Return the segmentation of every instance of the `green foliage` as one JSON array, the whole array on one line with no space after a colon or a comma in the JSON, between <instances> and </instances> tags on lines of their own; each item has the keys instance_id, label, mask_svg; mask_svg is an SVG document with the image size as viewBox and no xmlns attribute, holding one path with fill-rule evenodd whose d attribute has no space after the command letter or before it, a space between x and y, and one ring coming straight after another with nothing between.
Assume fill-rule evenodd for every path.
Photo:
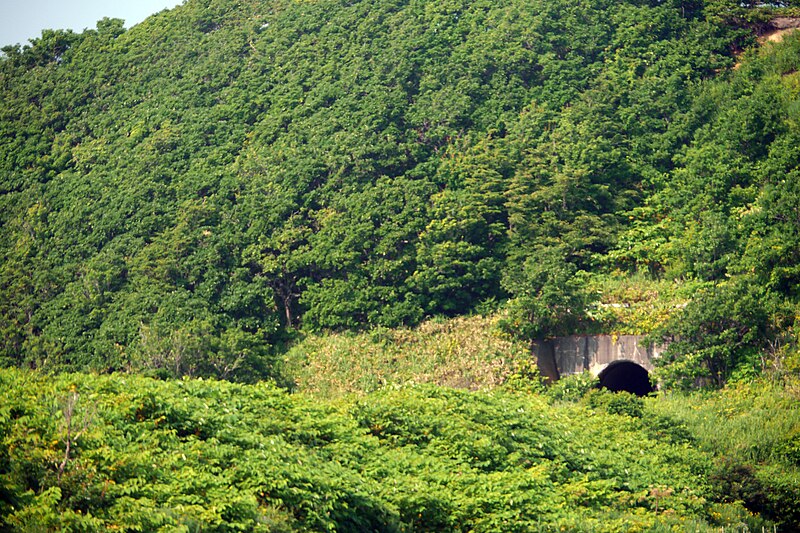
<instances>
[{"instance_id":1,"label":"green foliage","mask_svg":"<svg viewBox=\"0 0 800 533\"><path fill-rule=\"evenodd\" d=\"M660 330L677 312L689 302L699 286L698 282L680 282L652 277L650 273L625 274L617 272L610 275L594 275L589 282L588 292L596 295L597 301L589 307L588 314L598 331L629 335L647 335Z\"/></svg>"},{"instance_id":2,"label":"green foliage","mask_svg":"<svg viewBox=\"0 0 800 533\"><path fill-rule=\"evenodd\" d=\"M674 155L675 170L650 199L649 224L641 224L621 242L638 237L649 240L636 248L657 251L659 264L670 278L684 278L699 288L684 308L670 317L658 330L661 341L674 340L662 362L662 378L667 386L692 387L705 384L719 386L729 379L749 379L767 369L781 366L782 347L795 343L792 328L798 304L793 275L796 226L792 175L799 161L796 146L796 79L798 38L788 35L783 41L749 53L731 75L706 83L683 119L700 124L686 148Z\"/></svg>"},{"instance_id":3,"label":"green foliage","mask_svg":"<svg viewBox=\"0 0 800 533\"><path fill-rule=\"evenodd\" d=\"M723 502L742 501L748 509L789 529L796 528L800 517L796 503L800 488L797 465L787 451L792 449L800 423L800 413L797 400L797 382L791 380L786 383L776 383L761 380L750 383L729 386L714 394L675 395L645 401L658 415L671 417L675 423L684 425L700 447L715 454L717 458L709 474L711 497Z\"/></svg>"},{"instance_id":4,"label":"green foliage","mask_svg":"<svg viewBox=\"0 0 800 533\"><path fill-rule=\"evenodd\" d=\"M748 367L753 368L761 363L758 354L767 349L770 339L775 339L779 332L771 321L770 304L762 288L758 285L737 280L731 283L718 285L698 292L693 300L665 326L674 338L658 363L665 369L657 375L669 386L690 388L699 381L706 380L717 386L721 385L736 372L741 372Z\"/></svg>"},{"instance_id":5,"label":"green foliage","mask_svg":"<svg viewBox=\"0 0 800 533\"><path fill-rule=\"evenodd\" d=\"M773 16L797 14L796 2L542 0L354 1L189 0L126 31L121 20L103 19L84 33L48 29L26 46L3 47L0 69L0 366L39 368L42 373L0 368L0 530L415 531L526 531L717 530L722 527L798 527L798 308L800 304L800 129L800 38L786 34L781 42L752 47ZM562 379L539 396L541 384L525 347L532 340L597 330L652 333L655 340L672 341L658 368L663 386L677 390L713 385L717 393L642 399L600 391L589 374ZM497 310L505 337L497 336L493 318L451 318ZM263 378L315 395L289 395ZM413 383L430 383L492 392L469 392ZM755 379L767 369L781 385ZM111 374L58 374L65 369Z\"/></svg>"},{"instance_id":6,"label":"green foliage","mask_svg":"<svg viewBox=\"0 0 800 533\"><path fill-rule=\"evenodd\" d=\"M724 456L715 466L713 471L709 475L709 479L712 489L712 497L719 501L732 502L740 501L749 509L758 513L763 513L765 509L766 499L764 488L756 476L753 467L747 464L737 464Z\"/></svg>"},{"instance_id":7,"label":"green foliage","mask_svg":"<svg viewBox=\"0 0 800 533\"><path fill-rule=\"evenodd\" d=\"M48 30L24 48L7 47L0 65L0 219L0 358L2 364L53 369L144 370L166 376L213 376L246 381L280 375L275 356L297 328L312 331L413 326L435 315L458 316L509 298L510 330L523 339L553 336L595 326L587 316L593 302L585 273L634 263L660 273L668 245L643 243L638 252L610 253L628 228L666 240L672 227L650 231L644 219L633 225L627 215L662 189L656 183L676 166L672 158L701 127L702 112L682 118L697 98L694 83L731 64L730 47L741 35L730 27L709 24L702 4L593 1L382 1L376 2L191 0L125 31L120 20L105 19L82 34ZM739 106L753 128L728 129L742 140L710 155L728 155L737 147L753 158L769 150L759 140L777 138L782 130L769 126L783 93ZM737 232L723 230L729 214L709 216L697 238L708 245L710 265L697 263L696 271L719 273L728 263ZM793 263L772 257L759 268L777 286L791 285ZM651 213L659 217L665 210L653 200ZM697 165L683 175L701 175L705 169Z\"/></svg>"},{"instance_id":8,"label":"green foliage","mask_svg":"<svg viewBox=\"0 0 800 533\"><path fill-rule=\"evenodd\" d=\"M535 339L550 338L569 334L579 329L588 319L586 312L589 301L585 273L576 271L574 266L555 250L545 249L527 259L515 279L507 281L507 285L514 288L516 295L508 304L509 315L504 321L503 326L506 331L522 339Z\"/></svg>"},{"instance_id":9,"label":"green foliage","mask_svg":"<svg viewBox=\"0 0 800 533\"><path fill-rule=\"evenodd\" d=\"M0 401L0 484L5 492L0 525L5 529L149 530L200 529L215 531L433 531L517 531L713 530L756 521L738 502L710 501L725 484L742 483L741 470L719 467L711 452L700 451L683 441L663 438L647 421L654 412L670 408L665 398L638 400L642 418L574 404L551 405L544 397L511 391L476 393L431 386L394 387L357 398L334 400L288 394L268 384L245 385L211 380L158 381L136 376L69 374L45 377L34 372L0 369L0 383L6 393ZM790 502L788 477L769 484L755 471L770 505ZM621 397L602 392L593 396L610 405ZM659 426L665 430L680 425L661 416ZM755 494L750 475L746 494ZM627 397L619 405L633 406Z\"/></svg>"},{"instance_id":10,"label":"green foliage","mask_svg":"<svg viewBox=\"0 0 800 533\"><path fill-rule=\"evenodd\" d=\"M328 398L352 393L363 394L382 388L412 383L426 383L471 390L486 390L511 381L508 385L514 388L529 388L538 385L538 374L525 344L508 339L498 333L495 318L475 316L426 321L415 328L377 328L361 333L341 333L321 335L309 335L294 344L284 356L286 376L291 378L298 390Z\"/></svg>"},{"instance_id":11,"label":"green foliage","mask_svg":"<svg viewBox=\"0 0 800 533\"><path fill-rule=\"evenodd\" d=\"M580 374L574 374L566 376L558 380L549 387L546 392L547 396L556 401L568 401L575 402L581 399L598 386L599 382L596 376L587 371Z\"/></svg>"},{"instance_id":12,"label":"green foliage","mask_svg":"<svg viewBox=\"0 0 800 533\"><path fill-rule=\"evenodd\" d=\"M633 394L622 391L618 392L613 392L603 389L594 389L586 397L587 405L593 408L599 408L604 410L610 414L625 415L636 418L642 418L644 415L644 401L640 398Z\"/></svg>"},{"instance_id":13,"label":"green foliage","mask_svg":"<svg viewBox=\"0 0 800 533\"><path fill-rule=\"evenodd\" d=\"M781 368L800 301L798 208L800 39L789 34L779 43L751 46L773 17L793 14L794 2L770 6L717 0L685 2L501 0L334 2L191 0L125 31L121 20L105 19L84 33L48 29L26 47L6 47L0 62L0 355L0 364L57 370L142 371L166 377L201 376L238 380L281 379L280 353L300 329L303 333L417 326L433 316L462 316L492 307L505 317L505 331L523 342L595 331L653 333L665 340L679 339L663 362L665 384L686 387L750 378L769 368ZM637 294L631 287L654 287L658 295Z\"/></svg>"}]
</instances>

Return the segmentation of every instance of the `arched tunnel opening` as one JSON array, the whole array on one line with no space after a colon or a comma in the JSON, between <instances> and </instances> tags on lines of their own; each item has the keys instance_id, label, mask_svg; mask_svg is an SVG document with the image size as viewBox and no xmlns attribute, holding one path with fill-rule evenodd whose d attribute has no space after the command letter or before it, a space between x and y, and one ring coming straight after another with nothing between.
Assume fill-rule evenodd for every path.
<instances>
[{"instance_id":1,"label":"arched tunnel opening","mask_svg":"<svg viewBox=\"0 0 800 533\"><path fill-rule=\"evenodd\" d=\"M626 391L640 396L644 396L655 390L650 382L648 370L639 365L630 361L615 361L610 364L598 375L600 388L605 388L612 391Z\"/></svg>"}]
</instances>

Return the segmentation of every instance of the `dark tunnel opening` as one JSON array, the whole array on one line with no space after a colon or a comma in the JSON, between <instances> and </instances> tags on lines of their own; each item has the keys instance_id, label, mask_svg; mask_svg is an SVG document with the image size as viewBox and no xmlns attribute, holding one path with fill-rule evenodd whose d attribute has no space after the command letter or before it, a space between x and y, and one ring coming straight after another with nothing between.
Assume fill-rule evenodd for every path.
<instances>
[{"instance_id":1,"label":"dark tunnel opening","mask_svg":"<svg viewBox=\"0 0 800 533\"><path fill-rule=\"evenodd\" d=\"M649 378L649 374L647 370L641 366L630 361L617 361L610 364L598 375L600 387L613 391L626 391L641 396L645 396L654 390Z\"/></svg>"}]
</instances>

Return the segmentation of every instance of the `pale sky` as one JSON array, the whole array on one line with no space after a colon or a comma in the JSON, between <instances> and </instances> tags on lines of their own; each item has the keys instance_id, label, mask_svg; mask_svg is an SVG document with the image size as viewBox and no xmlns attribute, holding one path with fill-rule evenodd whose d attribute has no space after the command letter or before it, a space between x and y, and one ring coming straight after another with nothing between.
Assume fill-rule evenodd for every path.
<instances>
[{"instance_id":1,"label":"pale sky","mask_svg":"<svg viewBox=\"0 0 800 533\"><path fill-rule=\"evenodd\" d=\"M95 29L97 21L104 17L124 19L126 29L138 23L150 15L182 4L182 0L0 0L0 48L10 44L28 44L28 39L40 37L42 29L70 29L80 34L84 29Z\"/></svg>"}]
</instances>

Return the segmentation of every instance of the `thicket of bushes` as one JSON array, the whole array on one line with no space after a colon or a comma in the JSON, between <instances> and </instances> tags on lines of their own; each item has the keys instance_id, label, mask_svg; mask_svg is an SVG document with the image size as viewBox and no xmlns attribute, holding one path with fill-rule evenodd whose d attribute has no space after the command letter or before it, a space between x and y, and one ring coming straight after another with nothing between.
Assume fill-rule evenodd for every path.
<instances>
[{"instance_id":1,"label":"thicket of bushes","mask_svg":"<svg viewBox=\"0 0 800 533\"><path fill-rule=\"evenodd\" d=\"M137 376L66 374L46 379L37 373L9 369L0 371L0 474L2 527L19 530L238 531L435 531L647 531L733 529L797 525L798 475L797 453L800 418L796 399L784 388L732 389L705 403L669 396L645 399L599 391L588 392L576 403L509 389L478 393L426 385L386 388L363 397L332 400L285 392L267 384L245 385L209 380L160 381ZM711 415L716 420L713 435L699 421ZM770 413L767 418L751 411L752 399Z\"/></svg>"}]
</instances>

